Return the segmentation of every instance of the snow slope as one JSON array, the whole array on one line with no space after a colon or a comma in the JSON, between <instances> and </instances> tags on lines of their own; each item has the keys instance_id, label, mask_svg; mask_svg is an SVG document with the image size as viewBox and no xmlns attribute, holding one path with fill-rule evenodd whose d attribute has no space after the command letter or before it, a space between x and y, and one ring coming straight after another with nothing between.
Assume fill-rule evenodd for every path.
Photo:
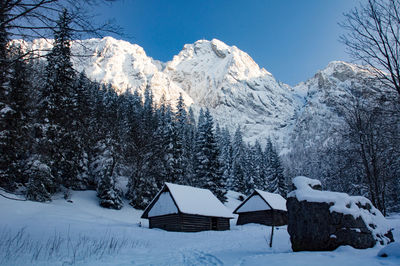
<instances>
[{"instance_id":1,"label":"snow slope","mask_svg":"<svg viewBox=\"0 0 400 266\"><path fill-rule=\"evenodd\" d=\"M24 202L11 200L0 197L0 209L2 215L0 221L0 265L173 265L312 265L395 265L400 265L400 257L379 258L377 254L381 247L364 250L357 250L350 247L342 247L332 252L292 252L288 235L285 227L275 228L273 246L269 248L270 227L252 224L241 226L235 226L233 221L230 231L210 231L195 233L168 232L157 229L148 229L144 221L139 218L142 212L133 209L127 204L119 211L104 209L98 206L98 202L94 191L76 191L72 193L72 203L66 202L61 196L50 203ZM394 216L389 220L395 229L394 233L396 241L400 241L400 216ZM231 210L238 205L237 193L228 192L229 200L227 205ZM116 243L117 248L102 250L101 242ZM31 244L8 250L8 244L16 242ZM24 227L24 232L20 238L16 233ZM50 253L48 247L56 247ZM34 247L43 247L42 251ZM98 249L105 251L99 254ZM60 243L58 246L51 243Z\"/></svg>"}]
</instances>

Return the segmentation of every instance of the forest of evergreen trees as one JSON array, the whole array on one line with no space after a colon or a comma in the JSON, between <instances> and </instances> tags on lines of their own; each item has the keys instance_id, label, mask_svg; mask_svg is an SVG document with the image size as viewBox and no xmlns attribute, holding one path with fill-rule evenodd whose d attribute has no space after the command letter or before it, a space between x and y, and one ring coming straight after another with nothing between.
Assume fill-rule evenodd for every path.
<instances>
[{"instance_id":1,"label":"forest of evergreen trees","mask_svg":"<svg viewBox=\"0 0 400 266\"><path fill-rule=\"evenodd\" d=\"M185 106L182 97L173 105L163 99L158 103L154 102L151 90L147 87L142 96L137 90L133 93L117 94L111 86L98 84L87 79L84 73L76 73L72 67L70 46L71 34L69 26L72 17L65 10L60 16L54 32L54 46L44 59L28 59L20 49L9 44L4 55L10 68L2 68L0 111L0 187L10 191L22 191L30 201L50 201L53 194L62 192L68 200L70 189L81 190L96 189L102 207L121 209L124 196L133 207L141 209L146 207L165 182L170 182L210 189L220 200L225 201L227 189L231 189L247 195L255 188L278 193L286 197L287 181L276 149L269 139L265 148L258 143L251 145L244 143L240 128L232 135L228 130L215 124L208 110L200 110L198 117L194 117L193 111ZM121 180L128 180L125 194L121 187Z\"/></svg>"}]
</instances>

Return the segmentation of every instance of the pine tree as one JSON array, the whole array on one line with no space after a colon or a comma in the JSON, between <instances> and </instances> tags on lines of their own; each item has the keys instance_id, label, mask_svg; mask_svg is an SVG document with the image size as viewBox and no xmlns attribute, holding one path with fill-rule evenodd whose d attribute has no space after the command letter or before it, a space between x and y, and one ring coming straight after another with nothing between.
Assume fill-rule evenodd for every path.
<instances>
[{"instance_id":1,"label":"pine tree","mask_svg":"<svg viewBox=\"0 0 400 266\"><path fill-rule=\"evenodd\" d=\"M187 185L195 186L196 175L195 172L196 158L195 160L196 152L195 154L196 146L196 125L194 116L192 108L189 108L187 120L186 129L184 135L184 155L183 155L185 162L185 179L183 183Z\"/></svg>"},{"instance_id":2,"label":"pine tree","mask_svg":"<svg viewBox=\"0 0 400 266\"><path fill-rule=\"evenodd\" d=\"M54 34L54 45L51 51L47 56L46 79L45 85L42 91L39 109L39 113L41 124L41 138L38 148L42 158L42 162L49 166L57 184L61 184L68 188L72 188L74 182L80 171L79 167L80 157L82 154L77 126L78 126L75 116L77 112L76 91L75 84L76 76L72 66L70 45L71 35L69 25L72 19L65 9L60 16Z\"/></svg>"},{"instance_id":3,"label":"pine tree","mask_svg":"<svg viewBox=\"0 0 400 266\"><path fill-rule=\"evenodd\" d=\"M183 99L182 94L180 94L176 107L176 112L174 116L174 129L176 136L175 140L174 151L175 165L174 165L176 176L177 183L184 184L188 184L188 179L187 181L188 173L189 159L190 159L188 147L188 139L189 127L186 106Z\"/></svg>"},{"instance_id":4,"label":"pine tree","mask_svg":"<svg viewBox=\"0 0 400 266\"><path fill-rule=\"evenodd\" d=\"M42 202L51 201L51 195L55 192L57 188L57 184L53 181L56 179L52 176L50 167L46 164L43 163L39 160L34 160L28 172L30 176L27 186L26 197L29 200L37 201Z\"/></svg>"},{"instance_id":5,"label":"pine tree","mask_svg":"<svg viewBox=\"0 0 400 266\"><path fill-rule=\"evenodd\" d=\"M219 149L215 138L213 120L207 108L206 113L200 112L199 123L196 141L196 173L198 186L211 190L215 194L217 198L224 202L226 201L226 189L224 185L225 183L222 179L222 174L219 159Z\"/></svg>"},{"instance_id":6,"label":"pine tree","mask_svg":"<svg viewBox=\"0 0 400 266\"><path fill-rule=\"evenodd\" d=\"M157 136L161 136L161 138L156 138L156 142L158 142L159 146L162 167L160 170L160 174L161 178L160 186L166 181L176 183L183 179L182 170L178 164L180 158L177 154L182 152L181 147L178 143L178 136L175 122L173 119L173 114L170 105L163 103L161 107L160 115L159 120L159 133L157 133Z\"/></svg>"},{"instance_id":7,"label":"pine tree","mask_svg":"<svg viewBox=\"0 0 400 266\"><path fill-rule=\"evenodd\" d=\"M100 145L98 146L99 151L99 155L97 159L94 163L94 173L98 179L97 194L99 198L100 202L99 202L102 207L114 209L121 209L123 205L122 198L122 194L121 190L117 188L116 183L115 169L116 165L116 161L113 157L112 150L109 149L106 144Z\"/></svg>"},{"instance_id":8,"label":"pine tree","mask_svg":"<svg viewBox=\"0 0 400 266\"><path fill-rule=\"evenodd\" d=\"M17 49L8 55L17 59L12 59L13 64L11 64L12 68L8 70L7 85L4 97L1 102L4 106L0 111L0 186L7 189L11 190L15 187L15 183L26 183L27 180L26 169L27 160L30 155L31 137L30 138L31 124L31 95L32 91L28 72L29 66L22 60L20 51Z\"/></svg>"},{"instance_id":9,"label":"pine tree","mask_svg":"<svg viewBox=\"0 0 400 266\"><path fill-rule=\"evenodd\" d=\"M9 118L12 114L12 110L9 105L8 99L9 85L9 66L10 62L8 46L9 40L9 35L6 26L6 22L9 18L9 14L5 10L1 10L0 13L0 186L4 188L13 189L14 187L13 177L10 174L7 169L10 161L8 154L7 149L10 145Z\"/></svg>"},{"instance_id":10,"label":"pine tree","mask_svg":"<svg viewBox=\"0 0 400 266\"><path fill-rule=\"evenodd\" d=\"M136 208L143 209L149 204L163 184L162 175L159 173L164 171L161 158L163 146L161 141L160 130L158 118L153 102L153 97L150 88L147 87L144 94L144 98L143 107L140 116L139 126L137 129L139 133L132 141L135 141L136 152L132 160L132 170L129 177L128 184L128 190L126 194L127 199L130 200L130 204Z\"/></svg>"},{"instance_id":11,"label":"pine tree","mask_svg":"<svg viewBox=\"0 0 400 266\"><path fill-rule=\"evenodd\" d=\"M256 183L258 182L260 178L259 163L257 160L256 154L255 147L248 144L245 148L244 164L243 168L245 173L246 181L246 190L245 194L248 195L253 192L254 188L256 187Z\"/></svg>"},{"instance_id":12,"label":"pine tree","mask_svg":"<svg viewBox=\"0 0 400 266\"><path fill-rule=\"evenodd\" d=\"M266 179L265 170L264 172L265 167L265 163L264 154L260 144L257 140L255 144L251 149L252 149L252 163L254 171L254 184L256 188L263 190L267 190L268 181Z\"/></svg>"},{"instance_id":13,"label":"pine tree","mask_svg":"<svg viewBox=\"0 0 400 266\"><path fill-rule=\"evenodd\" d=\"M76 102L76 107L74 111L74 118L76 122L75 133L79 146L77 147L76 152L80 153L80 156L77 155L78 173L74 182L73 187L76 189L88 189L92 188L94 181L90 179L89 167L93 154L92 149L96 144L96 138L93 134L93 132L97 132L94 125L96 102L96 97L99 97L97 92L99 88L98 84L96 84L88 79L82 71L77 82L74 86L75 88L75 92L73 101Z\"/></svg>"},{"instance_id":14,"label":"pine tree","mask_svg":"<svg viewBox=\"0 0 400 266\"><path fill-rule=\"evenodd\" d=\"M218 135L217 133L220 152L220 161L222 174L222 178L225 182L225 186L229 189L233 189L232 178L232 163L233 165L232 158L232 149L231 138L228 128L223 128L225 129L219 130L219 134Z\"/></svg>"},{"instance_id":15,"label":"pine tree","mask_svg":"<svg viewBox=\"0 0 400 266\"><path fill-rule=\"evenodd\" d=\"M268 182L269 186L268 191L273 193L277 193L286 198L287 190L287 181L283 173L284 171L280 161L279 155L278 154L270 139L268 139L267 144L266 150L266 154L268 166Z\"/></svg>"},{"instance_id":16,"label":"pine tree","mask_svg":"<svg viewBox=\"0 0 400 266\"><path fill-rule=\"evenodd\" d=\"M232 146L232 177L231 177L234 190L245 194L248 192L248 187L249 187L247 183L248 181L246 177L244 168L245 164L245 146L243 142L242 133L239 126L234 135Z\"/></svg>"}]
</instances>

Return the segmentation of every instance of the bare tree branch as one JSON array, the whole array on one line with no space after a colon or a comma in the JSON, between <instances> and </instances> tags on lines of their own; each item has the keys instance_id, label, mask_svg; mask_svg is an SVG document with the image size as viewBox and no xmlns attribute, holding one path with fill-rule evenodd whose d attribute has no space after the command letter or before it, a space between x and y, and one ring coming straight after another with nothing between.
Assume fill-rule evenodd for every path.
<instances>
[{"instance_id":1,"label":"bare tree branch","mask_svg":"<svg viewBox=\"0 0 400 266\"><path fill-rule=\"evenodd\" d=\"M367 4L362 4L345 15L345 21L339 24L348 32L341 36L340 40L345 44L350 55L356 60L374 70L379 77L383 85L390 87L400 95L400 0L368 0Z\"/></svg>"}]
</instances>

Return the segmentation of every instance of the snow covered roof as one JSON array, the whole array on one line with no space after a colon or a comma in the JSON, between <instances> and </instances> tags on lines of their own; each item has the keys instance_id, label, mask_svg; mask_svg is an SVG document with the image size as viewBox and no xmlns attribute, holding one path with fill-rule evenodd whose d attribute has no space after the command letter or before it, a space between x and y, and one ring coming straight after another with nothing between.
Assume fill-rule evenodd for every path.
<instances>
[{"instance_id":1,"label":"snow covered roof","mask_svg":"<svg viewBox=\"0 0 400 266\"><path fill-rule=\"evenodd\" d=\"M252 211L266 210L271 209L276 210L287 211L286 206L286 201L281 195L260 190L256 189L253 193L238 206L233 213L247 212ZM261 198L261 199L256 201L252 201L252 199L257 198ZM264 207L260 205L265 204ZM259 202L262 200L264 202ZM253 205L251 206L246 206L248 205Z\"/></svg>"},{"instance_id":2,"label":"snow covered roof","mask_svg":"<svg viewBox=\"0 0 400 266\"><path fill-rule=\"evenodd\" d=\"M164 187L160 191L150 204L146 208L141 218L148 218L150 211L158 200L160 200L161 193L168 191L180 213L208 216L216 217L233 218L232 213L214 196L210 190L193 187L189 186L179 185L171 183L165 183Z\"/></svg>"},{"instance_id":3,"label":"snow covered roof","mask_svg":"<svg viewBox=\"0 0 400 266\"><path fill-rule=\"evenodd\" d=\"M286 206L286 199L285 199L279 194L267 192L256 189L255 191L257 191L260 196L270 205L272 209L278 210L287 211Z\"/></svg>"}]
</instances>

